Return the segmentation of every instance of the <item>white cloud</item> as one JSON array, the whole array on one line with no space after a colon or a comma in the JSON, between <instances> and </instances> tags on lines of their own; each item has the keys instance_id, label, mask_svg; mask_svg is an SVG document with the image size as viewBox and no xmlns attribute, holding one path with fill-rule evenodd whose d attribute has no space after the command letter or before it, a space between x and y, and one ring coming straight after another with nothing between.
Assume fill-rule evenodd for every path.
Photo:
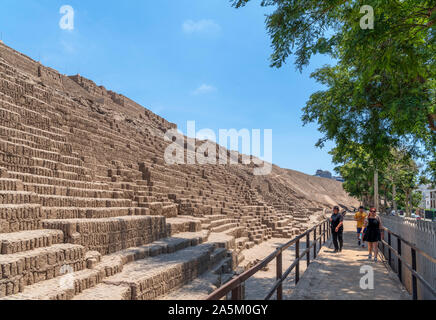
<instances>
[{"instance_id":1,"label":"white cloud","mask_svg":"<svg viewBox=\"0 0 436 320\"><path fill-rule=\"evenodd\" d=\"M213 86L205 84L201 84L197 89L193 91L193 95L199 95L206 94L214 92L215 92L218 90Z\"/></svg>"},{"instance_id":2,"label":"white cloud","mask_svg":"<svg viewBox=\"0 0 436 320\"><path fill-rule=\"evenodd\" d=\"M188 34L199 33L218 33L221 29L220 24L219 26L216 22L212 20L203 19L198 21L188 20L184 22L182 27L184 32Z\"/></svg>"}]
</instances>

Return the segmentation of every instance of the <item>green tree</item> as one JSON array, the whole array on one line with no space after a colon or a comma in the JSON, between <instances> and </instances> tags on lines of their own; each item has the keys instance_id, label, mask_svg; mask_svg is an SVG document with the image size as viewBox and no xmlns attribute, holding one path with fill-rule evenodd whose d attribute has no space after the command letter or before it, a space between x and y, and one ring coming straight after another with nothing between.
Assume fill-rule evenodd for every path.
<instances>
[{"instance_id":1,"label":"green tree","mask_svg":"<svg viewBox=\"0 0 436 320\"><path fill-rule=\"evenodd\" d=\"M408 150L395 149L391 149L391 154L392 156L389 162L387 163L385 175L387 181L392 189L392 197L394 210L397 210L397 201L400 199L408 214L410 215L412 209L415 205L416 201L412 201L417 198L413 196L416 188L420 182L419 169Z\"/></svg>"},{"instance_id":2,"label":"green tree","mask_svg":"<svg viewBox=\"0 0 436 320\"><path fill-rule=\"evenodd\" d=\"M436 100L435 96L436 50L435 42L436 0L361 0L261 0L261 6L274 7L274 11L266 17L266 25L271 38L273 50L271 61L272 67L281 67L291 55L295 56L296 67L301 71L315 54L327 54L339 62L337 68L325 68L314 75L317 80L338 91L329 90L331 100L324 104L324 108L329 108L328 115L323 114L323 110L309 110L314 103L323 93L318 93L314 95L306 108L305 120L327 124L323 129L329 139L342 139L338 136L346 134L349 126L341 126L341 132L333 135L335 123L350 120L346 113L350 110L363 114L363 109L373 117L366 118L374 129L372 133L367 132L367 137L381 135L380 139L372 139L376 161L383 159L378 148L386 137L403 140L403 144L407 142L411 148L411 152L424 158L428 164L428 170L436 182L436 138L429 125L430 119L435 113ZM373 30L363 30L359 23L362 16L360 10L363 5L373 6L375 22ZM237 9L247 4L251 0L237 0L232 2ZM353 88L339 89L338 81ZM348 95L339 97L345 90ZM325 117L330 117L328 126Z\"/></svg>"},{"instance_id":3,"label":"green tree","mask_svg":"<svg viewBox=\"0 0 436 320\"><path fill-rule=\"evenodd\" d=\"M343 164L335 168L335 171L339 173L343 177L345 181L343 185L344 188L350 195L360 199L361 205L366 206L372 205L373 199L372 200L373 188L372 183L373 176L371 170L372 165L369 156L363 152L362 148L356 146L356 150L347 153L346 155L337 153L339 152L337 148L333 149L330 153L333 155L334 162Z\"/></svg>"},{"instance_id":4,"label":"green tree","mask_svg":"<svg viewBox=\"0 0 436 320\"><path fill-rule=\"evenodd\" d=\"M336 67L327 66L313 73L312 77L328 89L312 94L303 111L303 124L314 122L318 123L318 130L324 135L316 145L322 147L326 141L331 140L336 144L333 161L338 164L345 163L350 159L361 160L360 154L364 154L368 157L373 175L374 205L379 208L378 189L379 172L383 171L385 165L391 156L390 148L400 145L402 138L392 130L389 116L380 112L374 106L384 90L384 83L379 80L375 80L367 86L366 90L362 92L357 88L361 85L356 68L339 63Z\"/></svg>"},{"instance_id":5,"label":"green tree","mask_svg":"<svg viewBox=\"0 0 436 320\"><path fill-rule=\"evenodd\" d=\"M421 182L419 174L419 169L412 157L406 150L396 149L391 149L391 156L385 164L379 168L379 184L384 196L384 209L386 209L391 201L396 212L398 208L397 204L406 209L409 216L412 208L416 207L419 203L419 194L415 191L417 187ZM370 156L361 145L353 144L344 155L338 148L334 148L331 152L334 162L342 164L335 169L345 180L344 185L344 189L351 195L359 198L364 206L372 206L376 201L373 196L375 186L373 179L374 168Z\"/></svg>"}]
</instances>

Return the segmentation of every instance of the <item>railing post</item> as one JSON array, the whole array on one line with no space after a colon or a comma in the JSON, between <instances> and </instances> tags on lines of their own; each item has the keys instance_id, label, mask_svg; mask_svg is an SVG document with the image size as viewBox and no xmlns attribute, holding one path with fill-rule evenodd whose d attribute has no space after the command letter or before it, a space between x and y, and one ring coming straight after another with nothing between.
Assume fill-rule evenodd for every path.
<instances>
[{"instance_id":1,"label":"railing post","mask_svg":"<svg viewBox=\"0 0 436 320\"><path fill-rule=\"evenodd\" d=\"M277 280L281 279L283 274L282 273L282 253L281 251L277 257L276 264L276 271L277 275L276 276ZM281 282L277 289L277 300L283 300L283 287Z\"/></svg>"},{"instance_id":2,"label":"railing post","mask_svg":"<svg viewBox=\"0 0 436 320\"><path fill-rule=\"evenodd\" d=\"M309 251L310 245L310 235L308 232L306 235L306 248L307 252L306 256L307 262L307 267L309 267L310 263L310 249Z\"/></svg>"},{"instance_id":3,"label":"railing post","mask_svg":"<svg viewBox=\"0 0 436 320\"><path fill-rule=\"evenodd\" d=\"M238 285L237 287L232 290L231 299L231 300L238 301L242 300L242 289L241 285Z\"/></svg>"},{"instance_id":4,"label":"railing post","mask_svg":"<svg viewBox=\"0 0 436 320\"><path fill-rule=\"evenodd\" d=\"M390 247L388 248L388 254L389 264L392 268L391 260L392 256L391 258L392 253L391 252L391 248L389 248L392 246L391 239L391 234L392 233L388 232L388 243Z\"/></svg>"},{"instance_id":5,"label":"railing post","mask_svg":"<svg viewBox=\"0 0 436 320\"><path fill-rule=\"evenodd\" d=\"M295 253L297 261L295 275L295 284L298 284L299 280L300 273L299 275L300 268L300 264L299 260L300 254L300 240L297 240L296 244Z\"/></svg>"},{"instance_id":6,"label":"railing post","mask_svg":"<svg viewBox=\"0 0 436 320\"><path fill-rule=\"evenodd\" d=\"M332 225L330 221L329 221L330 235L331 238L332 236Z\"/></svg>"},{"instance_id":7,"label":"railing post","mask_svg":"<svg viewBox=\"0 0 436 320\"><path fill-rule=\"evenodd\" d=\"M397 251L399 256L397 260L398 264L398 276L401 283L402 283L402 262L400 258L402 253L401 246L402 246L400 238L397 238Z\"/></svg>"},{"instance_id":8,"label":"railing post","mask_svg":"<svg viewBox=\"0 0 436 320\"><path fill-rule=\"evenodd\" d=\"M412 284L413 300L418 300L417 284L417 280L416 276L412 274ZM414 248L413 248L411 248L412 265L412 269L415 271L417 271L416 251Z\"/></svg>"},{"instance_id":9,"label":"railing post","mask_svg":"<svg viewBox=\"0 0 436 320\"><path fill-rule=\"evenodd\" d=\"M319 242L320 244L319 248L321 251L322 245L322 225L320 225L319 228L319 232L320 238Z\"/></svg>"},{"instance_id":10,"label":"railing post","mask_svg":"<svg viewBox=\"0 0 436 320\"><path fill-rule=\"evenodd\" d=\"M316 259L317 255L317 239L316 241L317 235L317 230L315 227L314 232L314 259Z\"/></svg>"},{"instance_id":11,"label":"railing post","mask_svg":"<svg viewBox=\"0 0 436 320\"><path fill-rule=\"evenodd\" d=\"M325 221L322 225L323 229L323 244L327 243L326 242L326 224Z\"/></svg>"}]
</instances>

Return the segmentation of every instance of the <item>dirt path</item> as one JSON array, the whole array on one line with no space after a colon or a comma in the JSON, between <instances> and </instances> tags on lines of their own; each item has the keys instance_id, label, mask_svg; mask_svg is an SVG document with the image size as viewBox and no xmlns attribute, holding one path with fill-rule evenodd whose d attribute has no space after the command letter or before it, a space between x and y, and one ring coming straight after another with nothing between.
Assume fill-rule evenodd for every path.
<instances>
[{"instance_id":1,"label":"dirt path","mask_svg":"<svg viewBox=\"0 0 436 320\"><path fill-rule=\"evenodd\" d=\"M368 260L368 251L357 246L355 223L349 216L345 221L344 240L344 250L340 253L335 254L331 248L325 247L322 249L318 257L311 265L292 294L287 298L298 300L404 300L410 299L410 296L403 288L397 277L389 270L385 267L385 263L380 261L376 263ZM367 266L371 267L374 273L374 289L361 289L361 278L366 274L361 272L361 268Z\"/></svg>"}]
</instances>

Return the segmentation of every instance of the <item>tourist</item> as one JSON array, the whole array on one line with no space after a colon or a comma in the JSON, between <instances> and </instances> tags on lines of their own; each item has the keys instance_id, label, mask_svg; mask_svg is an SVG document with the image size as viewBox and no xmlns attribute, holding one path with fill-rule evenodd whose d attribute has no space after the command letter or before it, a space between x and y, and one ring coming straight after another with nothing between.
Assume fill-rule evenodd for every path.
<instances>
[{"instance_id":1,"label":"tourist","mask_svg":"<svg viewBox=\"0 0 436 320\"><path fill-rule=\"evenodd\" d=\"M366 212L364 211L364 207L360 205L359 210L355 215L354 218L356 222L357 226L357 232L358 244L359 248L360 246L364 247L364 243L362 238L361 236L364 223L367 216Z\"/></svg>"},{"instance_id":2,"label":"tourist","mask_svg":"<svg viewBox=\"0 0 436 320\"><path fill-rule=\"evenodd\" d=\"M371 208L370 212L368 216L365 220L364 226L365 230L364 229L363 241L368 242L369 254L369 260L373 259L372 258L372 254L374 253L374 261L377 262L378 248L378 242L381 241L383 228L382 222L380 218L377 214L376 208Z\"/></svg>"},{"instance_id":3,"label":"tourist","mask_svg":"<svg viewBox=\"0 0 436 320\"><path fill-rule=\"evenodd\" d=\"M339 213L340 209L336 205L333 209L333 214L330 219L333 238L333 242L335 249L334 253L340 252L342 251L343 245L343 222L344 218L342 214Z\"/></svg>"}]
</instances>

